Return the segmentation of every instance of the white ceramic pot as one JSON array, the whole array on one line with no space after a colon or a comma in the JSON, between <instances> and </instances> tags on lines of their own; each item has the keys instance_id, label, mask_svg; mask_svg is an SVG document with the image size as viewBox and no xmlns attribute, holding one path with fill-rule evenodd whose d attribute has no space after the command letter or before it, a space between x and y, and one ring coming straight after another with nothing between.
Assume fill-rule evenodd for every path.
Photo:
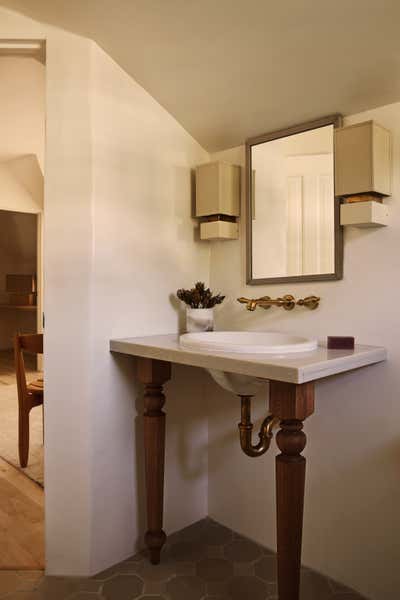
<instances>
[{"instance_id":1,"label":"white ceramic pot","mask_svg":"<svg viewBox=\"0 0 400 600\"><path fill-rule=\"evenodd\" d=\"M188 333L202 332L209 331L213 331L214 321L213 308L194 308L186 307L186 329Z\"/></svg>"}]
</instances>

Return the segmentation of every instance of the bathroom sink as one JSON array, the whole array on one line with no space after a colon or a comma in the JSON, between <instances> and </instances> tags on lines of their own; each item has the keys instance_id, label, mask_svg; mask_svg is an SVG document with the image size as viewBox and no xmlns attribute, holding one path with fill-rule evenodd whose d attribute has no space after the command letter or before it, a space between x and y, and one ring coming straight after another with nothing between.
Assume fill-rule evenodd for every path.
<instances>
[{"instance_id":1,"label":"bathroom sink","mask_svg":"<svg viewBox=\"0 0 400 600\"><path fill-rule=\"evenodd\" d=\"M185 349L197 351L224 352L246 354L287 354L312 351L316 349L318 345L317 340L291 334L270 332L224 331L215 331L211 332L191 333L180 335L180 345Z\"/></svg>"},{"instance_id":2,"label":"bathroom sink","mask_svg":"<svg viewBox=\"0 0 400 600\"><path fill-rule=\"evenodd\" d=\"M268 382L267 380L261 378L223 371L212 369L206 369L216 383L225 390L240 396L254 396L262 390Z\"/></svg>"},{"instance_id":3,"label":"bathroom sink","mask_svg":"<svg viewBox=\"0 0 400 600\"><path fill-rule=\"evenodd\" d=\"M295 353L312 351L316 349L318 345L317 340L291 334L270 332L222 331L189 333L180 336L180 344L182 348L193 351L218 352L224 352L240 354L268 354L283 355ZM255 395L267 383L264 379L211 369L207 369L214 380L224 389L238 395Z\"/></svg>"}]
</instances>

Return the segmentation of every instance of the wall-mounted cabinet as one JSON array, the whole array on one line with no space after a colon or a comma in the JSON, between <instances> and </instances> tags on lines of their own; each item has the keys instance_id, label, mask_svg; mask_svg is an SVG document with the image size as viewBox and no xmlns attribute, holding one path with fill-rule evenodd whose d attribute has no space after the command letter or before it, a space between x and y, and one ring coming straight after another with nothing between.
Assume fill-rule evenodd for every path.
<instances>
[{"instance_id":1,"label":"wall-mounted cabinet","mask_svg":"<svg viewBox=\"0 0 400 600\"><path fill-rule=\"evenodd\" d=\"M202 222L200 225L200 238L204 240L221 240L238 239L239 235L239 225L235 222L229 222L221 220L214 221Z\"/></svg>"},{"instance_id":2,"label":"wall-mounted cabinet","mask_svg":"<svg viewBox=\"0 0 400 600\"><path fill-rule=\"evenodd\" d=\"M380 196L387 196L391 194L391 133L372 120L335 130L335 196L344 197L362 194L368 194Z\"/></svg>"},{"instance_id":3,"label":"wall-mounted cabinet","mask_svg":"<svg viewBox=\"0 0 400 600\"><path fill-rule=\"evenodd\" d=\"M196 169L196 217L215 215L240 216L240 167L219 161L199 165Z\"/></svg>"},{"instance_id":4,"label":"wall-mounted cabinet","mask_svg":"<svg viewBox=\"0 0 400 600\"><path fill-rule=\"evenodd\" d=\"M351 226L364 228L388 226L389 214L388 206L379 202L373 201L367 201L358 203L344 204L341 205L341 225L346 226Z\"/></svg>"},{"instance_id":5,"label":"wall-mounted cabinet","mask_svg":"<svg viewBox=\"0 0 400 600\"><path fill-rule=\"evenodd\" d=\"M238 235L238 227L236 220L240 213L240 167L221 161L216 161L201 165L196 168L196 216L202 220L200 227L200 239L236 239Z\"/></svg>"}]
</instances>

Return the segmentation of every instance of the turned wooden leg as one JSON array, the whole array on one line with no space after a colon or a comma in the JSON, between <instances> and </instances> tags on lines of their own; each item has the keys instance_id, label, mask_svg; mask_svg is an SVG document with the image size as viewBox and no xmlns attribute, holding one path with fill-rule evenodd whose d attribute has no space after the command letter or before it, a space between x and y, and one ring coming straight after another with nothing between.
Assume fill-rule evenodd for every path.
<instances>
[{"instance_id":1,"label":"turned wooden leg","mask_svg":"<svg viewBox=\"0 0 400 600\"><path fill-rule=\"evenodd\" d=\"M145 406L144 419L144 444L147 505L147 519L148 529L145 536L145 542L149 551L151 564L156 564L160 563L160 553L166 539L166 535L162 528L163 524L164 463L165 459L165 413L161 410L166 400L163 391L163 384L170 379L171 371L171 363L149 359L139 358L137 364L137 372L139 380L145 385L144 402Z\"/></svg>"},{"instance_id":2,"label":"turned wooden leg","mask_svg":"<svg viewBox=\"0 0 400 600\"><path fill-rule=\"evenodd\" d=\"M304 457L300 454L306 444L306 437L302 430L303 425L301 421L295 420L282 420L281 429L277 435L277 444L282 453L276 457L277 526L278 578L279 600L299 600L303 512L304 500L305 470L306 462Z\"/></svg>"},{"instance_id":3,"label":"turned wooden leg","mask_svg":"<svg viewBox=\"0 0 400 600\"><path fill-rule=\"evenodd\" d=\"M313 384L287 384L279 382L271 382L270 409L273 414L281 419L281 428L277 435L277 444L281 452L276 458L277 531L278 573L278 588L279 600L299 600L303 514L305 481L305 459L301 454L306 444L306 437L303 431L303 425L302 421L314 411L314 391Z\"/></svg>"}]
</instances>

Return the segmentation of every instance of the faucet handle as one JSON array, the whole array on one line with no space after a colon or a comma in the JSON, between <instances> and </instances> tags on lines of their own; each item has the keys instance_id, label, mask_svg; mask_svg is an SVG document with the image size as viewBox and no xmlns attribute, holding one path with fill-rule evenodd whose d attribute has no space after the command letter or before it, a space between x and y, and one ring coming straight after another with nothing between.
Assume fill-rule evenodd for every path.
<instances>
[{"instance_id":1,"label":"faucet handle","mask_svg":"<svg viewBox=\"0 0 400 600\"><path fill-rule=\"evenodd\" d=\"M315 310L319 305L320 301L320 297L318 297L314 295L307 297L303 299L298 299L297 304L301 306L305 306L311 310Z\"/></svg>"},{"instance_id":2,"label":"faucet handle","mask_svg":"<svg viewBox=\"0 0 400 600\"><path fill-rule=\"evenodd\" d=\"M293 295L287 294L283 296L282 301L282 305L285 310L291 310L295 309L296 301Z\"/></svg>"}]
</instances>

